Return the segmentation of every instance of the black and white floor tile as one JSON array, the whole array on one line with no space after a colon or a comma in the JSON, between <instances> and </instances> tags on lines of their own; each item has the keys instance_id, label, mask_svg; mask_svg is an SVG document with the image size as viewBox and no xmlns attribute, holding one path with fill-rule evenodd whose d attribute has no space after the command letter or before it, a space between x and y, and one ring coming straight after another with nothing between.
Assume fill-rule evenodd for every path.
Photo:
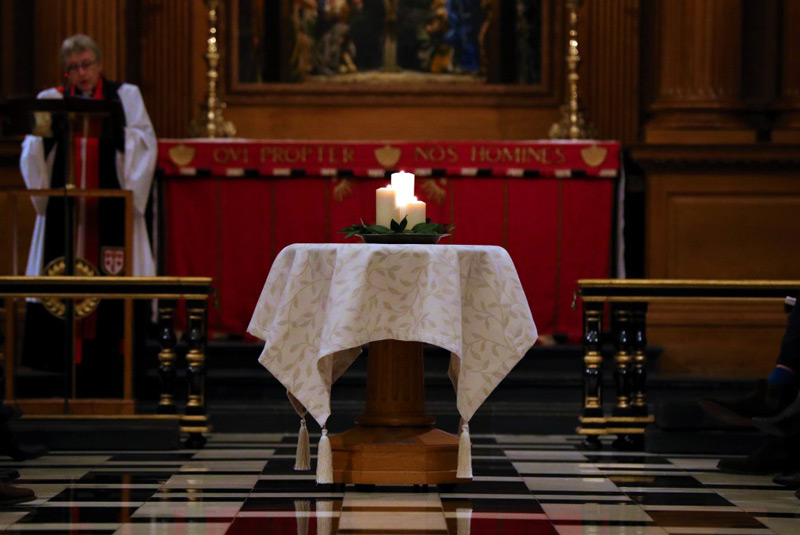
<instances>
[{"instance_id":1,"label":"black and white floor tile","mask_svg":"<svg viewBox=\"0 0 800 535\"><path fill-rule=\"evenodd\" d=\"M40 459L19 463L0 461L0 467L15 468L22 474L16 485L34 489L39 497L35 502L0 508L0 532L10 533L158 535L163 534L207 535L280 534L300 535L419 534L498 535L518 534L587 535L619 534L662 535L755 535L800 533L800 502L791 490L774 484L770 476L741 476L718 472L714 455L664 455L609 451L590 452L578 450L578 436L473 435L474 482L445 489L434 487L341 487L316 485L313 473L292 471L296 436L277 434L215 434L203 450L136 452L54 452Z\"/></svg>"}]
</instances>

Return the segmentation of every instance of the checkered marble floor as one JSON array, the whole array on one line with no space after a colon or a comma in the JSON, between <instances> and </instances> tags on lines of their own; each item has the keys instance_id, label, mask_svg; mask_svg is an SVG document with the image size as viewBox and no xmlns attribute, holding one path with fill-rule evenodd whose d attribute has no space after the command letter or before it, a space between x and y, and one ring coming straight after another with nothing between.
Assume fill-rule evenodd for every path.
<instances>
[{"instance_id":1,"label":"checkered marble floor","mask_svg":"<svg viewBox=\"0 0 800 535\"><path fill-rule=\"evenodd\" d=\"M474 482L443 491L435 487L346 487L316 486L313 473L293 472L296 435L216 434L202 450L149 451L55 452L37 460L18 463L0 461L0 467L14 467L22 474L16 485L35 489L39 499L32 503L0 508L0 531L7 533L174 534L234 535L249 534L327 535L332 534L545 534L740 535L800 533L800 502L791 491L772 483L770 476L729 475L716 471L716 456L622 453L610 451L589 452L578 450L579 437L546 435L473 435Z\"/></svg>"}]
</instances>

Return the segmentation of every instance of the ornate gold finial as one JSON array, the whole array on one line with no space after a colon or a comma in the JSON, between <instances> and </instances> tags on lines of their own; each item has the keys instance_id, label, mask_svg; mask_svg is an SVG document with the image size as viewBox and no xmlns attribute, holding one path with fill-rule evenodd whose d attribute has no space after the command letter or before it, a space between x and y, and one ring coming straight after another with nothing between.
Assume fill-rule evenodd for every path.
<instances>
[{"instance_id":1,"label":"ornate gold finial","mask_svg":"<svg viewBox=\"0 0 800 535\"><path fill-rule=\"evenodd\" d=\"M209 30L208 47L205 56L208 70L207 72L208 90L205 101L201 106L202 113L193 123L190 127L190 136L195 137L205 137L209 138L230 137L236 135L236 128L231 122L224 119L222 114L225 104L218 99L217 92L217 83L219 76L218 68L220 57L217 46L217 10L220 5L220 0L204 0L208 8Z\"/></svg>"},{"instance_id":2,"label":"ornate gold finial","mask_svg":"<svg viewBox=\"0 0 800 535\"><path fill-rule=\"evenodd\" d=\"M549 138L554 139L596 139L596 131L592 125L586 122L579 106L578 89L579 76L577 71L580 60L578 49L578 10L581 4L581 0L565 0L569 15L569 30L568 53L566 58L567 68L568 100L561 108L562 117L560 121L552 125L549 131Z\"/></svg>"}]
</instances>

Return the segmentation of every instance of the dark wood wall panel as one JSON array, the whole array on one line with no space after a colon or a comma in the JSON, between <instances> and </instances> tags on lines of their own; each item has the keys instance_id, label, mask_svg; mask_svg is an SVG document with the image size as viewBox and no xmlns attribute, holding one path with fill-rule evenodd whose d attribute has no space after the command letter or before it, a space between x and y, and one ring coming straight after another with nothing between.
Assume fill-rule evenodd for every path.
<instances>
[{"instance_id":1,"label":"dark wood wall panel","mask_svg":"<svg viewBox=\"0 0 800 535\"><path fill-rule=\"evenodd\" d=\"M756 378L766 377L774 367L786 322L786 315L780 303L695 303L690 304L660 303L651 305L648 312L648 344L663 348L663 353L658 356L658 368L660 376L741 378L752 377Z\"/></svg>"},{"instance_id":2,"label":"dark wood wall panel","mask_svg":"<svg viewBox=\"0 0 800 535\"><path fill-rule=\"evenodd\" d=\"M736 147L708 146L640 146L631 151L633 159L643 167L647 176L646 237L646 277L673 279L744 279L767 280L796 278L800 254L800 232L795 221L800 209L800 179L796 171L800 161L800 153L793 147L741 146ZM658 362L661 373L680 376L751 377L763 376L773 366L786 320L781 303L750 303L730 304L653 304L648 315L648 343L665 348Z\"/></svg>"},{"instance_id":3,"label":"dark wood wall panel","mask_svg":"<svg viewBox=\"0 0 800 535\"><path fill-rule=\"evenodd\" d=\"M782 16L782 50L786 51L781 55L782 62L780 80L780 96L776 103L775 107L780 113L772 134L772 141L779 143L800 143L800 53L796 52L800 49L800 32L797 31L797 27L800 22L800 0L784 0Z\"/></svg>"},{"instance_id":4,"label":"dark wood wall panel","mask_svg":"<svg viewBox=\"0 0 800 535\"><path fill-rule=\"evenodd\" d=\"M745 174L732 172L723 175L713 172L669 173L649 178L649 203L648 207L650 234L648 275L654 278L790 279L795 277L800 259L800 251L796 246L800 237L795 221L800 211L800 182L794 173Z\"/></svg>"},{"instance_id":5,"label":"dark wood wall panel","mask_svg":"<svg viewBox=\"0 0 800 535\"><path fill-rule=\"evenodd\" d=\"M14 37L15 16L17 12L16 7L16 2L0 2L0 51L2 54L0 57L0 94L4 96L15 96L16 92L14 70L17 51L15 47ZM0 126L0 131L2 131L2 126Z\"/></svg>"},{"instance_id":6,"label":"dark wood wall panel","mask_svg":"<svg viewBox=\"0 0 800 535\"><path fill-rule=\"evenodd\" d=\"M128 0L35 0L35 7L34 11L36 34L33 65L35 69L34 83L39 90L63 83L63 71L59 57L60 46L64 39L75 33L83 33L92 37L98 44L103 54L103 69L107 78L115 80L124 80L126 76L125 60L126 56L125 9Z\"/></svg>"},{"instance_id":7,"label":"dark wood wall panel","mask_svg":"<svg viewBox=\"0 0 800 535\"><path fill-rule=\"evenodd\" d=\"M141 54L140 67L142 92L158 137L185 137L191 117L193 106L192 100L193 24L193 10L194 2L190 0L141 0L139 8L141 19L141 31L140 42Z\"/></svg>"},{"instance_id":8,"label":"dark wood wall panel","mask_svg":"<svg viewBox=\"0 0 800 535\"><path fill-rule=\"evenodd\" d=\"M645 130L645 141L652 143L702 144L707 143L743 144L756 142L756 133L745 118L742 94L742 44L743 0L655 0L653 22L659 34L652 51L657 67L654 77L655 101L650 105L651 117Z\"/></svg>"},{"instance_id":9,"label":"dark wood wall panel","mask_svg":"<svg viewBox=\"0 0 800 535\"><path fill-rule=\"evenodd\" d=\"M582 83L582 93L586 106L587 119L594 124L601 139L617 139L623 143L633 143L638 141L639 132L640 88L640 39L639 34L640 0L590 0L579 15L583 18L580 26L586 30L584 39L579 35L582 56L586 58L581 69Z\"/></svg>"}]
</instances>

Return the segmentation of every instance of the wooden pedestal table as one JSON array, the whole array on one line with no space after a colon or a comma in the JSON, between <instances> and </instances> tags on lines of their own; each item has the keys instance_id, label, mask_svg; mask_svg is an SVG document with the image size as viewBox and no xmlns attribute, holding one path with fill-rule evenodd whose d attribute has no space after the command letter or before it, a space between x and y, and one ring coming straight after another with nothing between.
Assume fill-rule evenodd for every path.
<instances>
[{"instance_id":1,"label":"wooden pedestal table","mask_svg":"<svg viewBox=\"0 0 800 535\"><path fill-rule=\"evenodd\" d=\"M374 484L452 484L471 480L456 478L458 460L458 436L433 428L434 418L425 413L425 396L422 343L391 340L382 340L369 343L366 411L356 418L357 427L330 437L333 459L333 479L335 483Z\"/></svg>"},{"instance_id":2,"label":"wooden pedestal table","mask_svg":"<svg viewBox=\"0 0 800 535\"><path fill-rule=\"evenodd\" d=\"M433 427L434 420L425 413L422 343L427 343L451 352L449 372L456 382L456 404L460 417L467 422L506 375L534 344L537 334L527 301L508 253L500 247L428 244L293 244L283 249L273 262L247 332L266 342L258 361L285 386L301 419L308 413L324 429L331 415L330 397L333 384L356 359L364 345L369 345L366 409L357 419L355 429L330 437L332 475L325 464L317 471L320 482L371 484L456 484L458 473L467 474L469 459L459 458L459 439Z\"/></svg>"}]
</instances>

